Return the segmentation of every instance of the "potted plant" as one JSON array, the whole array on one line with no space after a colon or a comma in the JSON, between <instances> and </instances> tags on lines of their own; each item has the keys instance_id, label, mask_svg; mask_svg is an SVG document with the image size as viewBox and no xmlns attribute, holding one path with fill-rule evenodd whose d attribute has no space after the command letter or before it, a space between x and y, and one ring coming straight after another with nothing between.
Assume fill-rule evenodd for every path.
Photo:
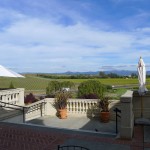
<instances>
[{"instance_id":1,"label":"potted plant","mask_svg":"<svg viewBox=\"0 0 150 150\"><path fill-rule=\"evenodd\" d=\"M64 119L68 118L67 117L67 106L68 100L70 96L70 93L66 91L61 91L57 92L57 93L55 97L55 106L57 110L59 117L59 118Z\"/></svg>"},{"instance_id":2,"label":"potted plant","mask_svg":"<svg viewBox=\"0 0 150 150\"><path fill-rule=\"evenodd\" d=\"M105 123L109 122L110 118L109 105L110 101L109 103L109 97L104 97L100 100L99 105L100 109L101 107L100 117L101 121Z\"/></svg>"}]
</instances>

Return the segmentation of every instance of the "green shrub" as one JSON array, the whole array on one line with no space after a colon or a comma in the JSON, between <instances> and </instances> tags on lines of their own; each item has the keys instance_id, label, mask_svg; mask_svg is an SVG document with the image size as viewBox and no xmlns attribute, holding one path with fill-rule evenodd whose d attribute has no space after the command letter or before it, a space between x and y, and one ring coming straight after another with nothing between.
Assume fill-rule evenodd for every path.
<instances>
[{"instance_id":1,"label":"green shrub","mask_svg":"<svg viewBox=\"0 0 150 150\"><path fill-rule=\"evenodd\" d=\"M111 90L112 88L112 86L110 85L105 85L107 90Z\"/></svg>"},{"instance_id":2,"label":"green shrub","mask_svg":"<svg viewBox=\"0 0 150 150\"><path fill-rule=\"evenodd\" d=\"M47 87L46 88L46 94L50 97L55 97L55 94L60 91L64 88L71 88L75 86L73 82L69 81L60 82L58 81L50 81Z\"/></svg>"},{"instance_id":3,"label":"green shrub","mask_svg":"<svg viewBox=\"0 0 150 150\"><path fill-rule=\"evenodd\" d=\"M61 86L60 82L56 81L50 81L47 87L46 88L46 94L49 95L53 95L58 91L60 91L61 87Z\"/></svg>"},{"instance_id":4,"label":"green shrub","mask_svg":"<svg viewBox=\"0 0 150 150\"><path fill-rule=\"evenodd\" d=\"M100 98L100 99L104 97L104 93L106 89L106 87L97 80L89 80L84 82L83 82L79 85L78 90L78 97L81 98L88 98L88 95L94 95L95 98ZM90 96L89 98L91 98Z\"/></svg>"}]
</instances>

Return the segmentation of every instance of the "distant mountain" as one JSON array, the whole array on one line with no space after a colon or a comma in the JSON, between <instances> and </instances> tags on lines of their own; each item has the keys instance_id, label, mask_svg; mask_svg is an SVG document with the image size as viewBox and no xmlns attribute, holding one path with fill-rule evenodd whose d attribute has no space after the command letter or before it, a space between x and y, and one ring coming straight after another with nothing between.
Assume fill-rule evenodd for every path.
<instances>
[{"instance_id":1,"label":"distant mountain","mask_svg":"<svg viewBox=\"0 0 150 150\"><path fill-rule=\"evenodd\" d=\"M109 71L105 71L106 74L114 73L121 76L128 76L132 74L132 73L137 74L137 71L133 71L125 70L113 70Z\"/></svg>"},{"instance_id":2,"label":"distant mountain","mask_svg":"<svg viewBox=\"0 0 150 150\"><path fill-rule=\"evenodd\" d=\"M75 72L67 71L69 72L62 73L60 74L73 75L98 75L99 73L99 71L93 72L92 71L86 72Z\"/></svg>"},{"instance_id":3,"label":"distant mountain","mask_svg":"<svg viewBox=\"0 0 150 150\"><path fill-rule=\"evenodd\" d=\"M135 71L121 70L113 70L109 71L102 71L106 74L115 73L115 74L125 76L131 75L133 73L137 74L137 72ZM73 72L69 71L67 72L62 73L60 74L71 75L98 75L99 73L99 71L91 72L93 71L85 72Z\"/></svg>"},{"instance_id":4,"label":"distant mountain","mask_svg":"<svg viewBox=\"0 0 150 150\"><path fill-rule=\"evenodd\" d=\"M68 72L58 73L21 73L24 74L51 74L55 75L53 74L58 75L99 75L99 73L100 71L94 71L96 72L91 71L85 72L76 72L66 71ZM122 70L112 70L108 71L101 71L103 72L106 74L114 73L121 76L128 76L132 74L132 73L137 74L137 71ZM147 75L150 75L150 71L147 71Z\"/></svg>"},{"instance_id":5,"label":"distant mountain","mask_svg":"<svg viewBox=\"0 0 150 150\"><path fill-rule=\"evenodd\" d=\"M106 74L114 73L121 76L128 76L132 74L132 73L137 74L137 71L122 70L112 70L108 71L102 71ZM69 72L62 73L60 74L73 75L80 75L78 74L83 75L98 75L100 71L91 72L93 71L85 72L75 72L67 71ZM150 71L147 71L147 74L150 75Z\"/></svg>"}]
</instances>

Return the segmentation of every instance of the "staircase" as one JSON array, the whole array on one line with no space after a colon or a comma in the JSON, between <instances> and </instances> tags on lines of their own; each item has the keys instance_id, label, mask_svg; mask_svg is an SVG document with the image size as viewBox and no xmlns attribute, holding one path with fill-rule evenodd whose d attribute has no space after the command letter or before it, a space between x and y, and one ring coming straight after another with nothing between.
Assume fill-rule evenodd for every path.
<instances>
[{"instance_id":1,"label":"staircase","mask_svg":"<svg viewBox=\"0 0 150 150\"><path fill-rule=\"evenodd\" d=\"M22 115L22 112L18 110L7 110L3 108L0 108L0 121L4 121L17 116Z\"/></svg>"}]
</instances>

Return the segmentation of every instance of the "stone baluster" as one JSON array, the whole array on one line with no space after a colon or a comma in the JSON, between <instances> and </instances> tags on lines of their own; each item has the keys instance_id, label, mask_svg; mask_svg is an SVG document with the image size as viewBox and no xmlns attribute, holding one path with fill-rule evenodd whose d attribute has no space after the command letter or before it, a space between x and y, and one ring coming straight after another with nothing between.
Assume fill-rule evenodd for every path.
<instances>
[{"instance_id":1,"label":"stone baluster","mask_svg":"<svg viewBox=\"0 0 150 150\"><path fill-rule=\"evenodd\" d=\"M75 113L75 101L72 101L72 113Z\"/></svg>"},{"instance_id":2,"label":"stone baluster","mask_svg":"<svg viewBox=\"0 0 150 150\"><path fill-rule=\"evenodd\" d=\"M77 105L78 109L78 114L80 114L81 110L81 103L78 101Z\"/></svg>"},{"instance_id":3,"label":"stone baluster","mask_svg":"<svg viewBox=\"0 0 150 150\"><path fill-rule=\"evenodd\" d=\"M88 102L85 101L85 113L87 113L88 107Z\"/></svg>"}]
</instances>

